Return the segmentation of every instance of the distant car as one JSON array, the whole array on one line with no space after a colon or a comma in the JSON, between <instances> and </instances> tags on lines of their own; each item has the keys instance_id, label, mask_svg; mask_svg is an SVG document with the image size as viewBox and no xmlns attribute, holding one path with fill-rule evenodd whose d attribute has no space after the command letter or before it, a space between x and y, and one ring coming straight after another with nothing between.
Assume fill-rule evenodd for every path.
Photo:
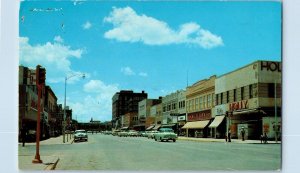
<instances>
[{"instance_id":1,"label":"distant car","mask_svg":"<svg viewBox=\"0 0 300 173\"><path fill-rule=\"evenodd\" d=\"M157 134L156 132L154 135L155 142L156 141L161 140L159 141L167 140L165 141L172 140L174 142L176 142L177 136L171 128L160 128Z\"/></svg>"},{"instance_id":2,"label":"distant car","mask_svg":"<svg viewBox=\"0 0 300 173\"><path fill-rule=\"evenodd\" d=\"M118 131L118 136L121 137L127 137L128 135L128 131L120 131L119 133Z\"/></svg>"},{"instance_id":3,"label":"distant car","mask_svg":"<svg viewBox=\"0 0 300 173\"><path fill-rule=\"evenodd\" d=\"M80 141L85 140L83 141L88 141L88 136L86 131L84 130L76 130L74 133L74 142Z\"/></svg>"},{"instance_id":4,"label":"distant car","mask_svg":"<svg viewBox=\"0 0 300 173\"><path fill-rule=\"evenodd\" d=\"M138 131L138 136L141 137L144 135L145 131Z\"/></svg>"},{"instance_id":5,"label":"distant car","mask_svg":"<svg viewBox=\"0 0 300 173\"><path fill-rule=\"evenodd\" d=\"M110 131L104 131L103 134L108 135L112 134L112 132Z\"/></svg>"},{"instance_id":6,"label":"distant car","mask_svg":"<svg viewBox=\"0 0 300 173\"><path fill-rule=\"evenodd\" d=\"M119 130L113 130L112 133L113 136L117 136L119 132L122 132Z\"/></svg>"},{"instance_id":7,"label":"distant car","mask_svg":"<svg viewBox=\"0 0 300 173\"><path fill-rule=\"evenodd\" d=\"M149 138L153 139L154 138L154 134L159 132L157 131L151 131L147 133L149 135L147 136L149 140Z\"/></svg>"},{"instance_id":8,"label":"distant car","mask_svg":"<svg viewBox=\"0 0 300 173\"><path fill-rule=\"evenodd\" d=\"M138 137L139 135L139 133L135 130L129 130L128 132L128 136L133 137Z\"/></svg>"}]
</instances>

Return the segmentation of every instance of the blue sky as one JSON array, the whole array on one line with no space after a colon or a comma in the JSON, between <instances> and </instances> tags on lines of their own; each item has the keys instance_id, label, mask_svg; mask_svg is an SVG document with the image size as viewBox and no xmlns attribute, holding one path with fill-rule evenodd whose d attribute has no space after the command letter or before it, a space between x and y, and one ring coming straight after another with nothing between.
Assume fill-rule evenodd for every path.
<instances>
[{"instance_id":1,"label":"blue sky","mask_svg":"<svg viewBox=\"0 0 300 173\"><path fill-rule=\"evenodd\" d=\"M22 66L34 67L39 64L47 68L47 85L51 86L58 98L58 103L63 103L64 89L64 77L85 72L86 78L73 77L68 80L67 91L67 103L73 110L73 117L81 121L88 121L92 118L103 121L111 120L111 98L115 92L124 89L130 89L136 92L146 91L149 98L156 98L186 87L187 83L192 84L199 80L207 78L213 75L221 75L257 60L281 60L281 3L277 1L258 2L226 1L193 1L189 2L179 1L160 2L146 1L124 1L120 2L96 1L23 1L20 6L19 17L20 57L19 61Z\"/></svg>"}]
</instances>

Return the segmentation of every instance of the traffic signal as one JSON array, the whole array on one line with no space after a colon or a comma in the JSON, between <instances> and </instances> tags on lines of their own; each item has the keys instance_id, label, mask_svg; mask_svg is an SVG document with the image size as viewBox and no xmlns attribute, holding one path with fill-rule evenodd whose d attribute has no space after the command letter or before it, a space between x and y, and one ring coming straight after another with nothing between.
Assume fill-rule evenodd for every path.
<instances>
[{"instance_id":1,"label":"traffic signal","mask_svg":"<svg viewBox=\"0 0 300 173\"><path fill-rule=\"evenodd\" d=\"M36 69L36 75L37 73L36 78L36 83L39 85L45 84L46 76L46 72L45 68L42 68L39 64Z\"/></svg>"}]
</instances>

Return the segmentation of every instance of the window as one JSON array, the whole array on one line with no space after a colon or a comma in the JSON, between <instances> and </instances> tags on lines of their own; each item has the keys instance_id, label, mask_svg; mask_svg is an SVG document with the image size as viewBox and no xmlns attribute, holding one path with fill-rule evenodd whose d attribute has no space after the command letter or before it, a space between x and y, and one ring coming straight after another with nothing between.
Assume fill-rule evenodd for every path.
<instances>
[{"instance_id":1,"label":"window","mask_svg":"<svg viewBox=\"0 0 300 173\"><path fill-rule=\"evenodd\" d=\"M200 107L199 105L201 111L203 109L203 105L201 104L203 104L203 100L202 99L204 98L200 97L199 103Z\"/></svg>"},{"instance_id":2,"label":"window","mask_svg":"<svg viewBox=\"0 0 300 173\"><path fill-rule=\"evenodd\" d=\"M220 100L220 104L223 104L223 93L221 93Z\"/></svg>"},{"instance_id":3,"label":"window","mask_svg":"<svg viewBox=\"0 0 300 173\"><path fill-rule=\"evenodd\" d=\"M212 105L213 107L215 103L214 102L214 94L211 94L212 101Z\"/></svg>"},{"instance_id":4,"label":"window","mask_svg":"<svg viewBox=\"0 0 300 173\"><path fill-rule=\"evenodd\" d=\"M252 85L251 83L249 86L249 98L253 98L253 94Z\"/></svg>"},{"instance_id":5,"label":"window","mask_svg":"<svg viewBox=\"0 0 300 173\"><path fill-rule=\"evenodd\" d=\"M225 92L227 93L226 96L227 94L226 99L226 103L229 103L229 91Z\"/></svg>"},{"instance_id":6,"label":"window","mask_svg":"<svg viewBox=\"0 0 300 173\"><path fill-rule=\"evenodd\" d=\"M244 100L244 87L241 87L241 100Z\"/></svg>"},{"instance_id":7,"label":"window","mask_svg":"<svg viewBox=\"0 0 300 173\"><path fill-rule=\"evenodd\" d=\"M275 87L274 83L269 83L268 86L268 97L273 98L275 97Z\"/></svg>"},{"instance_id":8,"label":"window","mask_svg":"<svg viewBox=\"0 0 300 173\"><path fill-rule=\"evenodd\" d=\"M206 96L203 96L203 107L205 110L206 106Z\"/></svg>"},{"instance_id":9,"label":"window","mask_svg":"<svg viewBox=\"0 0 300 173\"><path fill-rule=\"evenodd\" d=\"M195 100L195 108L197 111L198 107L198 103L199 99L197 97Z\"/></svg>"},{"instance_id":10,"label":"window","mask_svg":"<svg viewBox=\"0 0 300 173\"><path fill-rule=\"evenodd\" d=\"M220 100L218 98L219 94L216 94L216 105L220 104L219 103L218 101Z\"/></svg>"},{"instance_id":11,"label":"window","mask_svg":"<svg viewBox=\"0 0 300 173\"><path fill-rule=\"evenodd\" d=\"M233 92L233 100L235 103L236 99L236 89L234 89Z\"/></svg>"},{"instance_id":12,"label":"window","mask_svg":"<svg viewBox=\"0 0 300 173\"><path fill-rule=\"evenodd\" d=\"M210 93L207 97L207 105L210 109L211 105L211 97Z\"/></svg>"},{"instance_id":13,"label":"window","mask_svg":"<svg viewBox=\"0 0 300 173\"><path fill-rule=\"evenodd\" d=\"M192 107L191 110L194 110L194 100L196 99L193 99L191 105L192 103Z\"/></svg>"},{"instance_id":14,"label":"window","mask_svg":"<svg viewBox=\"0 0 300 173\"><path fill-rule=\"evenodd\" d=\"M185 101L183 101L183 107L185 107Z\"/></svg>"}]
</instances>

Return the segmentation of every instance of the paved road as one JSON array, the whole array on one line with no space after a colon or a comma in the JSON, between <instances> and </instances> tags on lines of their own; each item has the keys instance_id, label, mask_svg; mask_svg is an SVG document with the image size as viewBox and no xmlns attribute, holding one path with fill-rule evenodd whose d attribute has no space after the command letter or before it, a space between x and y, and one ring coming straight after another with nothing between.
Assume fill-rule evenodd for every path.
<instances>
[{"instance_id":1,"label":"paved road","mask_svg":"<svg viewBox=\"0 0 300 173\"><path fill-rule=\"evenodd\" d=\"M60 160L56 167L56 170L230 170L278 170L281 166L281 146L278 144L250 144L228 143L183 141L179 140L175 142L157 142L153 140L141 137L137 138L131 137L120 137L108 135L96 134L89 134L89 142L74 143L70 145L46 145L42 147L41 151L45 155L54 153L58 155ZM32 152L34 154L34 146Z\"/></svg>"}]
</instances>

